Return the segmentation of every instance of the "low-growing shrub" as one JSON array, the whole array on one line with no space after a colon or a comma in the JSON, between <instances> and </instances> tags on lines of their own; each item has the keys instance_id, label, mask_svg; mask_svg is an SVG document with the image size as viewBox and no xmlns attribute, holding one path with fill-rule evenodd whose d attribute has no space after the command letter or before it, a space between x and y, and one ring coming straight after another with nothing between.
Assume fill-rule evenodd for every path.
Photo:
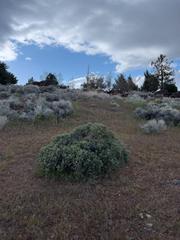
<instances>
[{"instance_id":1,"label":"low-growing shrub","mask_svg":"<svg viewBox=\"0 0 180 240\"><path fill-rule=\"evenodd\" d=\"M5 100L1 100L0 103L0 117L1 115L4 116L8 116L10 110L9 106L9 102Z\"/></svg>"},{"instance_id":2,"label":"low-growing shrub","mask_svg":"<svg viewBox=\"0 0 180 240\"><path fill-rule=\"evenodd\" d=\"M37 94L37 92L33 91L33 87L37 88L36 86L29 86L31 85L25 87L31 87L27 90L30 90L28 94L24 93L17 96L17 92L13 93L11 93L9 97L4 99L0 99L0 115L6 116L11 120L15 119L34 120L39 116L41 116L45 118L48 118L52 116L59 118L65 117L73 112L73 107L70 101L68 101L61 99L55 94L49 93ZM0 95L5 93L6 94L9 92L1 92ZM47 99L47 95L48 97L48 102Z\"/></svg>"},{"instance_id":3,"label":"low-growing shrub","mask_svg":"<svg viewBox=\"0 0 180 240\"><path fill-rule=\"evenodd\" d=\"M40 92L40 90L38 86L32 85L27 85L23 87L24 94L39 94Z\"/></svg>"},{"instance_id":4,"label":"low-growing shrub","mask_svg":"<svg viewBox=\"0 0 180 240\"><path fill-rule=\"evenodd\" d=\"M8 120L9 119L5 116L0 116L0 130L7 124Z\"/></svg>"},{"instance_id":5,"label":"low-growing shrub","mask_svg":"<svg viewBox=\"0 0 180 240\"><path fill-rule=\"evenodd\" d=\"M43 95L46 99L46 101L51 102L55 101L59 101L59 97L58 94L48 93L44 93Z\"/></svg>"},{"instance_id":6,"label":"low-growing shrub","mask_svg":"<svg viewBox=\"0 0 180 240\"><path fill-rule=\"evenodd\" d=\"M134 104L140 104L140 105L145 103L146 101L144 98L137 94L131 94L133 95L129 95L126 99L126 103L127 102Z\"/></svg>"},{"instance_id":7,"label":"low-growing shrub","mask_svg":"<svg viewBox=\"0 0 180 240\"><path fill-rule=\"evenodd\" d=\"M56 101L52 102L52 106L51 107L53 111L56 115L56 116L61 117L67 116L68 115L72 113L73 112L73 108L71 103L70 101L60 100L61 101Z\"/></svg>"},{"instance_id":8,"label":"low-growing shrub","mask_svg":"<svg viewBox=\"0 0 180 240\"><path fill-rule=\"evenodd\" d=\"M145 107L136 109L135 112L136 117L137 117L148 120L155 119L159 120L162 119L166 122L167 125L178 125L180 122L180 112L179 110L174 108L166 103L161 103L159 104L147 104Z\"/></svg>"},{"instance_id":9,"label":"low-growing shrub","mask_svg":"<svg viewBox=\"0 0 180 240\"><path fill-rule=\"evenodd\" d=\"M24 105L23 102L17 101L10 101L9 103L10 109L17 111L23 110L24 109Z\"/></svg>"},{"instance_id":10,"label":"low-growing shrub","mask_svg":"<svg viewBox=\"0 0 180 240\"><path fill-rule=\"evenodd\" d=\"M9 85L9 88L8 89L11 94L19 94L20 95L24 93L24 90L22 86L16 85Z\"/></svg>"},{"instance_id":11,"label":"low-growing shrub","mask_svg":"<svg viewBox=\"0 0 180 240\"><path fill-rule=\"evenodd\" d=\"M111 106L117 108L121 106L115 101L111 101Z\"/></svg>"},{"instance_id":12,"label":"low-growing shrub","mask_svg":"<svg viewBox=\"0 0 180 240\"><path fill-rule=\"evenodd\" d=\"M49 85L51 86L41 86L40 89L41 93L48 92L48 93L52 93L56 91L57 91L57 87L55 86Z\"/></svg>"},{"instance_id":13,"label":"low-growing shrub","mask_svg":"<svg viewBox=\"0 0 180 240\"><path fill-rule=\"evenodd\" d=\"M141 129L142 129L144 133L149 134L156 133L160 133L161 131L165 131L167 128L167 126L164 120L160 120L152 119L154 120L150 120L142 126L141 125Z\"/></svg>"},{"instance_id":14,"label":"low-growing shrub","mask_svg":"<svg viewBox=\"0 0 180 240\"><path fill-rule=\"evenodd\" d=\"M176 126L180 123L180 111L167 106L168 107L165 107L161 108L157 115L157 119L162 119L160 118L164 119L167 124L170 125L172 124Z\"/></svg>"},{"instance_id":15,"label":"low-growing shrub","mask_svg":"<svg viewBox=\"0 0 180 240\"><path fill-rule=\"evenodd\" d=\"M115 138L111 132L109 132L105 126L100 124L95 123L93 124L89 123L81 126L77 128L72 132L68 134L63 134L58 136L48 145L43 148L40 153L38 159L40 168L43 175L48 176L55 176L65 178L69 178L75 180L81 180L94 179L99 176L103 176L119 167L124 165L127 161L128 156L126 151L123 145Z\"/></svg>"},{"instance_id":16,"label":"low-growing shrub","mask_svg":"<svg viewBox=\"0 0 180 240\"><path fill-rule=\"evenodd\" d=\"M0 92L7 91L7 85L4 85L0 84Z\"/></svg>"},{"instance_id":17,"label":"low-growing shrub","mask_svg":"<svg viewBox=\"0 0 180 240\"><path fill-rule=\"evenodd\" d=\"M158 105L154 104L149 104L144 107L138 107L135 111L136 118L137 117L144 119L149 120L156 118L159 111L160 111L160 107L159 109Z\"/></svg>"},{"instance_id":18,"label":"low-growing shrub","mask_svg":"<svg viewBox=\"0 0 180 240\"><path fill-rule=\"evenodd\" d=\"M11 96L10 95L8 92L0 92L0 100L7 99Z\"/></svg>"}]
</instances>

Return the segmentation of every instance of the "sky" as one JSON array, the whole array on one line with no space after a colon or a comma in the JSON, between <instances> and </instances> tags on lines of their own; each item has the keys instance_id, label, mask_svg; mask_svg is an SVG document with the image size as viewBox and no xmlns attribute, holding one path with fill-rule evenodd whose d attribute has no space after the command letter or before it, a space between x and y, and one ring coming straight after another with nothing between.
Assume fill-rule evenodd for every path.
<instances>
[{"instance_id":1,"label":"sky","mask_svg":"<svg viewBox=\"0 0 180 240\"><path fill-rule=\"evenodd\" d=\"M4 61L8 64L9 68L19 79L19 84L25 84L29 78L33 76L36 80L40 80L47 72L51 72L62 75L65 83L75 79L75 82L81 81L86 74L89 65L90 71L106 75L110 73L114 76L119 73L130 74L134 77L135 81L139 83L143 82L143 73L149 66L150 62L158 57L162 53L167 55L169 59L173 59L176 72L176 82L180 88L180 50L179 46L180 40L180 13L179 15L180 4L180 0L91 0L91 1L79 0L0 0L0 60Z\"/></svg>"}]
</instances>

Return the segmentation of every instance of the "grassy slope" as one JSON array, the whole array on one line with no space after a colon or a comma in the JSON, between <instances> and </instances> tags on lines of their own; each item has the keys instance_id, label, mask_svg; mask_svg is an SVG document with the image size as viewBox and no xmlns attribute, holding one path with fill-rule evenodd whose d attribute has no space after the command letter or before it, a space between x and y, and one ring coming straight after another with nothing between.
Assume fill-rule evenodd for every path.
<instances>
[{"instance_id":1,"label":"grassy slope","mask_svg":"<svg viewBox=\"0 0 180 240\"><path fill-rule=\"evenodd\" d=\"M168 183L169 181L180 178L180 151L179 147L180 137L180 129L171 129L161 135L147 136L141 133L138 128L139 122L134 119L132 115L133 106L121 102L119 107L113 106L108 102L101 100L84 100L75 103L76 111L74 116L57 124L51 122L37 123L33 125L22 123L7 126L0 134L0 149L1 153L0 160L0 239L6 240L62 239L108 239L135 240L144 239L153 240L164 239L171 240L180 239L180 186ZM91 183L82 184L51 180L38 177L36 173L36 156L42 146L50 141L55 135L72 129L80 124L88 121L104 123L126 144L131 156L128 166L113 174L112 178L101 180L97 184ZM149 213L152 218L142 217L142 213ZM147 223L153 223L152 227Z\"/></svg>"}]
</instances>

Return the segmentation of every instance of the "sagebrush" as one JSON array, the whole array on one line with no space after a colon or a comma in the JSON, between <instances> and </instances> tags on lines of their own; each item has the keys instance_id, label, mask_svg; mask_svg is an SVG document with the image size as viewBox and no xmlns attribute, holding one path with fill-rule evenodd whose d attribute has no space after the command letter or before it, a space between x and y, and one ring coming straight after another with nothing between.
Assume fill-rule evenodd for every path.
<instances>
[{"instance_id":1,"label":"sagebrush","mask_svg":"<svg viewBox=\"0 0 180 240\"><path fill-rule=\"evenodd\" d=\"M74 180L89 179L94 179L99 176L103 176L109 173L117 168L117 167L122 166L127 162L128 156L127 152L124 147L113 135L104 125L96 123L89 123L76 128L73 132L57 136L51 143L43 148L40 153L38 159L40 168L43 175L50 176L56 176L65 178L69 178Z\"/></svg>"},{"instance_id":2,"label":"sagebrush","mask_svg":"<svg viewBox=\"0 0 180 240\"><path fill-rule=\"evenodd\" d=\"M9 86L0 86L0 115L5 116L10 120L19 119L30 120L34 120L40 116L44 118L53 117L61 118L67 116L73 112L73 107L71 101L65 99L61 93L57 88L53 88L53 92L46 92L37 86L29 85L25 86L11 85ZM50 86L46 88L50 91Z\"/></svg>"},{"instance_id":3,"label":"sagebrush","mask_svg":"<svg viewBox=\"0 0 180 240\"><path fill-rule=\"evenodd\" d=\"M0 116L0 131L8 122L8 120L6 116Z\"/></svg>"},{"instance_id":4,"label":"sagebrush","mask_svg":"<svg viewBox=\"0 0 180 240\"><path fill-rule=\"evenodd\" d=\"M148 104L144 107L137 108L135 111L135 115L140 118L148 120L150 120L154 119L159 120L163 119L166 123L168 125L172 125L176 126L179 125L180 121L180 111L171 105L167 103L161 103L159 104L155 103L152 103Z\"/></svg>"},{"instance_id":5,"label":"sagebrush","mask_svg":"<svg viewBox=\"0 0 180 240\"><path fill-rule=\"evenodd\" d=\"M144 133L148 134L155 133L160 133L161 131L165 131L167 128L167 126L164 120L160 120L152 119L154 120L149 120L148 122L141 126L141 130L142 129Z\"/></svg>"}]
</instances>

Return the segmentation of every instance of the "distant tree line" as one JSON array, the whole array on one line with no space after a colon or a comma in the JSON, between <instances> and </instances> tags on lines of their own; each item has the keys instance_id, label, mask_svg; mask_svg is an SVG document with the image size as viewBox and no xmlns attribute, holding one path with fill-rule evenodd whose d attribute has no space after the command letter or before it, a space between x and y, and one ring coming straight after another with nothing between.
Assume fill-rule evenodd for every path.
<instances>
[{"instance_id":1,"label":"distant tree line","mask_svg":"<svg viewBox=\"0 0 180 240\"><path fill-rule=\"evenodd\" d=\"M126 78L124 74L119 74L116 78L114 82L114 84L112 84L112 79L108 79L108 82L106 78L102 76L98 76L93 74L87 75L86 79L86 83L83 84L83 89L88 90L98 90L111 89L110 92L113 93L119 93L124 94L129 92L130 91L136 91L138 90L155 93L158 89L161 93L169 95L178 91L177 87L175 83L175 77L174 70L172 66L172 62L168 60L166 56L161 54L157 59L151 63L152 68L152 72L146 70L144 74L145 79L143 84L140 89L131 76L129 76Z\"/></svg>"},{"instance_id":2,"label":"distant tree line","mask_svg":"<svg viewBox=\"0 0 180 240\"><path fill-rule=\"evenodd\" d=\"M122 93L135 90L138 90L138 87L134 82L131 76L130 76L126 79L124 75L122 74L121 74L115 79L115 83L113 85L112 83L112 79L111 75L106 76L108 77L101 76L103 75L98 75L91 73L86 76L86 81L82 86L84 90L100 90L113 91L118 93Z\"/></svg>"},{"instance_id":3,"label":"distant tree line","mask_svg":"<svg viewBox=\"0 0 180 240\"><path fill-rule=\"evenodd\" d=\"M115 84L114 82L112 90L115 92L119 92L119 93L123 94L130 91L137 91L138 89L138 87L134 82L131 76L130 75L127 79L123 74L120 74L115 80Z\"/></svg>"},{"instance_id":4,"label":"distant tree line","mask_svg":"<svg viewBox=\"0 0 180 240\"><path fill-rule=\"evenodd\" d=\"M50 73L46 76L45 80L37 81L34 80L33 77L29 79L27 85L32 85L43 86L47 86L52 85L57 86L59 83L55 75L51 73Z\"/></svg>"},{"instance_id":5,"label":"distant tree line","mask_svg":"<svg viewBox=\"0 0 180 240\"><path fill-rule=\"evenodd\" d=\"M39 87L44 86L58 86L60 88L65 89L69 87L59 82L60 80L59 81L55 74L50 73L45 76L45 80L37 81L34 80L33 77L28 80L27 85L32 85L41 86Z\"/></svg>"},{"instance_id":6,"label":"distant tree line","mask_svg":"<svg viewBox=\"0 0 180 240\"><path fill-rule=\"evenodd\" d=\"M38 81L34 80L34 78L33 77L29 79L26 85L30 85L45 86L59 86L61 88L66 88L69 86L66 86L60 83L59 82L55 74L49 73L45 78L44 80ZM8 67L6 63L2 62L0 62L0 84L4 85L17 84L18 81L15 75L12 73L8 71Z\"/></svg>"},{"instance_id":7,"label":"distant tree line","mask_svg":"<svg viewBox=\"0 0 180 240\"><path fill-rule=\"evenodd\" d=\"M103 90L107 87L108 83L107 82L104 76L95 74L93 73L91 73L86 76L86 82L82 84L83 89L86 90ZM110 83L109 83L110 86L112 84Z\"/></svg>"},{"instance_id":8,"label":"distant tree line","mask_svg":"<svg viewBox=\"0 0 180 240\"><path fill-rule=\"evenodd\" d=\"M86 75L86 82L81 86L85 90L97 90L104 91L112 93L119 93L124 94L130 91L135 91L139 90L149 92L155 92L158 90L164 94L169 94L169 95L178 91L177 87L175 83L175 74L174 70L172 66L172 61L169 61L166 55L161 54L156 60L151 62L152 71L146 70L144 74L145 79L143 84L140 89L131 76L126 77L124 74L119 74L113 81L111 74L107 76L99 75L91 73ZM48 85L58 86L62 88L67 88L67 86L60 84L55 74L50 73L46 75L45 79L40 81L36 81L31 77L26 84L30 84L40 86L50 86ZM16 84L18 80L14 75L8 71L8 66L4 62L0 62L0 84L6 85L11 84Z\"/></svg>"}]
</instances>

